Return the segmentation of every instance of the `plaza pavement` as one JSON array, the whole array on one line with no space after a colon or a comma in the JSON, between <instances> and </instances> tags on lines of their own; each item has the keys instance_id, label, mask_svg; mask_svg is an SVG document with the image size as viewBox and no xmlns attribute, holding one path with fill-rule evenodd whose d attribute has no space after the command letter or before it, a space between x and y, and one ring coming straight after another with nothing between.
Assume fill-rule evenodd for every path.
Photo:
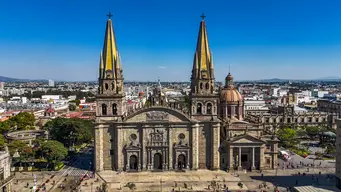
<instances>
[{"instance_id":1,"label":"plaza pavement","mask_svg":"<svg viewBox=\"0 0 341 192\"><path fill-rule=\"evenodd\" d=\"M49 180L49 182L45 184L46 190L47 191L53 187L52 182L53 184L53 180L56 181L60 179L61 177L61 172L53 171L45 171L41 172L16 172L14 178L12 182L12 186L13 192L30 192L32 191L31 187L33 187L34 183L34 174L36 177L36 182L37 186L42 184ZM29 184L29 187L26 187L27 183ZM52 175L54 175L53 178L52 177L51 179Z\"/></svg>"},{"instance_id":2,"label":"plaza pavement","mask_svg":"<svg viewBox=\"0 0 341 192\"><path fill-rule=\"evenodd\" d=\"M167 172L148 172L128 173L124 172L120 173L109 171L100 172L99 176L104 179L104 181L108 183L109 191L129 191L128 187L124 187L127 183L131 182L136 185L136 191L158 191L156 192L165 191L179 190L186 191L209 191L208 186L212 180L223 186L225 184L229 190L241 190L238 184L241 180L237 175L235 175L221 171L198 170L198 171L175 172L171 171ZM248 189L245 184L242 190L249 190ZM188 185L186 190L185 185Z\"/></svg>"}]
</instances>

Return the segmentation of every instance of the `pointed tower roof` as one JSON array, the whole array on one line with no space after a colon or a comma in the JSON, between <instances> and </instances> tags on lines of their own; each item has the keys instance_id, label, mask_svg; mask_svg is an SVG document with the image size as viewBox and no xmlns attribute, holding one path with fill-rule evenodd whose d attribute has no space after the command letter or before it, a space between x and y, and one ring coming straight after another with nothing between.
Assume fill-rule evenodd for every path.
<instances>
[{"instance_id":1,"label":"pointed tower roof","mask_svg":"<svg viewBox=\"0 0 341 192\"><path fill-rule=\"evenodd\" d=\"M111 19L112 15L109 11L108 15L108 19L106 25L106 29L105 33L104 44L102 52L102 57L103 61L104 71L112 71L113 77L115 77L115 69L121 68L119 58L118 48L117 47L116 40L113 27L112 21Z\"/></svg>"},{"instance_id":2,"label":"pointed tower roof","mask_svg":"<svg viewBox=\"0 0 341 192\"><path fill-rule=\"evenodd\" d=\"M213 68L210 48L209 49L208 37L206 27L206 23L204 19L206 17L203 13L201 17L202 19L200 23L198 38L197 43L196 52L198 59L198 65L200 70L209 70L207 69Z\"/></svg>"}]
</instances>

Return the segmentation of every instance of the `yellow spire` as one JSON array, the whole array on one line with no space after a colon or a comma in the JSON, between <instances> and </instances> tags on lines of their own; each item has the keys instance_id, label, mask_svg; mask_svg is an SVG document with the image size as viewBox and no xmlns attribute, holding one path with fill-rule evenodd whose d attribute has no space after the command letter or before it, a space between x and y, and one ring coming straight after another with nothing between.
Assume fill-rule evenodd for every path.
<instances>
[{"instance_id":1,"label":"yellow spire","mask_svg":"<svg viewBox=\"0 0 341 192\"><path fill-rule=\"evenodd\" d=\"M211 54L211 52L209 48L208 37L206 29L206 24L204 18L206 17L204 14L201 16L202 20L200 24L198 37L196 51L197 57L198 57L197 61L193 61L195 62L199 62L195 65L199 66L199 71L206 71L210 74L209 70L213 68Z\"/></svg>"},{"instance_id":2,"label":"yellow spire","mask_svg":"<svg viewBox=\"0 0 341 192\"><path fill-rule=\"evenodd\" d=\"M112 21L111 19L112 15L109 11L109 14L107 15L109 18L107 21L106 25L106 29L104 43L102 55L104 68L106 73L109 72L113 73L112 74L112 77L115 77L116 75L115 71L121 66L116 65L118 64L118 51L115 37L113 27Z\"/></svg>"}]
</instances>

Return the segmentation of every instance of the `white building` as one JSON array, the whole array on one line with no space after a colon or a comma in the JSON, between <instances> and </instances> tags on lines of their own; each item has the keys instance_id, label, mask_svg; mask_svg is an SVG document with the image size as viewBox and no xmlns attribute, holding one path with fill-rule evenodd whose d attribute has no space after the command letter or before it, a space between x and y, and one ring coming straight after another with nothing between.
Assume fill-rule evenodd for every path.
<instances>
[{"instance_id":1,"label":"white building","mask_svg":"<svg viewBox=\"0 0 341 192\"><path fill-rule=\"evenodd\" d=\"M6 146L4 151L0 151L0 190L4 192L10 192L11 190L11 185L14 175L11 175L11 158L7 147Z\"/></svg>"},{"instance_id":2,"label":"white building","mask_svg":"<svg viewBox=\"0 0 341 192\"><path fill-rule=\"evenodd\" d=\"M55 82L52 80L48 80L48 83L49 87L54 87L55 86Z\"/></svg>"},{"instance_id":3,"label":"white building","mask_svg":"<svg viewBox=\"0 0 341 192\"><path fill-rule=\"evenodd\" d=\"M278 96L278 90L279 92L280 88L272 88L270 91L270 95L276 97Z\"/></svg>"},{"instance_id":4,"label":"white building","mask_svg":"<svg viewBox=\"0 0 341 192\"><path fill-rule=\"evenodd\" d=\"M264 112L269 110L269 109L266 105L265 101L262 99L256 96L252 97L245 97L244 100L244 109L245 113L249 112L250 111L264 111Z\"/></svg>"},{"instance_id":5,"label":"white building","mask_svg":"<svg viewBox=\"0 0 341 192\"><path fill-rule=\"evenodd\" d=\"M4 90L5 82L0 82L0 90Z\"/></svg>"},{"instance_id":6,"label":"white building","mask_svg":"<svg viewBox=\"0 0 341 192\"><path fill-rule=\"evenodd\" d=\"M62 95L43 95L41 96L42 100L47 100L45 101L52 100L61 100L62 99Z\"/></svg>"}]
</instances>

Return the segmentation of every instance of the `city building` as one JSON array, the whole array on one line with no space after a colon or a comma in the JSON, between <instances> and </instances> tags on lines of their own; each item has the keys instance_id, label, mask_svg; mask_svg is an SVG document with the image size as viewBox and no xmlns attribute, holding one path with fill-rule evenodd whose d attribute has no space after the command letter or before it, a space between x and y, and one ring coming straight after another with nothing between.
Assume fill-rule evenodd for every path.
<instances>
[{"instance_id":1,"label":"city building","mask_svg":"<svg viewBox=\"0 0 341 192\"><path fill-rule=\"evenodd\" d=\"M336 132L336 161L335 165L336 169L335 176L336 174L336 187L339 189L341 189L341 119L337 119L339 120L336 120L337 127Z\"/></svg>"},{"instance_id":2,"label":"city building","mask_svg":"<svg viewBox=\"0 0 341 192\"><path fill-rule=\"evenodd\" d=\"M335 121L338 115L330 113L313 111L309 111L294 105L283 105L281 106L274 106L267 112L252 112L247 114L247 118L249 121L262 126L267 130L273 130L273 128L279 128L285 126L293 127L308 126L324 126L335 129L336 125Z\"/></svg>"},{"instance_id":3,"label":"city building","mask_svg":"<svg viewBox=\"0 0 341 192\"><path fill-rule=\"evenodd\" d=\"M4 151L0 151L0 188L2 192L11 192L12 190L12 182L14 175L11 175L11 158L8 149L8 147L6 146Z\"/></svg>"},{"instance_id":4,"label":"city building","mask_svg":"<svg viewBox=\"0 0 341 192\"><path fill-rule=\"evenodd\" d=\"M273 169L277 167L277 146L278 140L272 135L268 135L258 126L244 121L244 99L235 87L231 73L227 75L225 88L218 93L214 89L215 79L212 55L210 50L204 17L200 23L199 32L192 71L189 101L186 106L179 106L177 102L170 103L160 84L153 91L149 101L149 105L129 110L125 94L126 90L123 85L123 71L114 33L112 21L110 15L107 21L104 44L100 57L99 72L99 87L96 102L95 149L94 159L95 171L100 172L105 170L126 171L176 170L219 169L239 169L252 170Z\"/></svg>"},{"instance_id":5,"label":"city building","mask_svg":"<svg viewBox=\"0 0 341 192\"><path fill-rule=\"evenodd\" d=\"M5 84L5 82L0 82L0 90L4 90Z\"/></svg>"},{"instance_id":6,"label":"city building","mask_svg":"<svg viewBox=\"0 0 341 192\"><path fill-rule=\"evenodd\" d=\"M324 99L319 99L317 102L317 106L318 110L324 112L329 113L333 113L337 114L340 119L341 117L341 99L334 99L322 98Z\"/></svg>"},{"instance_id":7,"label":"city building","mask_svg":"<svg viewBox=\"0 0 341 192\"><path fill-rule=\"evenodd\" d=\"M54 87L55 86L55 82L52 80L48 80L48 86L50 87Z\"/></svg>"}]
</instances>

